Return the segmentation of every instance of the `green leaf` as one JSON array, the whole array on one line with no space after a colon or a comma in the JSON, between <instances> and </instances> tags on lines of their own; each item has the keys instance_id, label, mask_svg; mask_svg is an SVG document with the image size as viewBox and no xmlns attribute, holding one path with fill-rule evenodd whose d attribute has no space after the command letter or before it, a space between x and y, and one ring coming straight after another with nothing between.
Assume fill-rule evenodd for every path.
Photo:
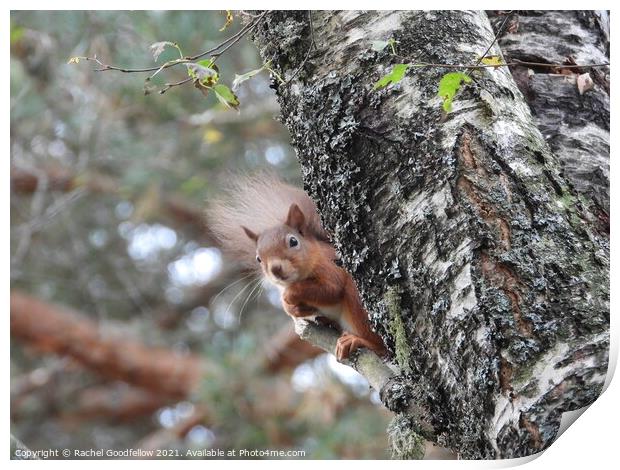
<instances>
[{"instance_id":1,"label":"green leaf","mask_svg":"<svg viewBox=\"0 0 620 470\"><path fill-rule=\"evenodd\" d=\"M232 90L237 90L240 84L251 78L264 70L264 66L261 68L249 71L241 75L235 74L235 77L232 83Z\"/></svg>"},{"instance_id":2,"label":"green leaf","mask_svg":"<svg viewBox=\"0 0 620 470\"><path fill-rule=\"evenodd\" d=\"M236 95L225 85L221 84L216 84L213 88L217 98L221 103L228 107L232 108L237 109L240 103Z\"/></svg>"},{"instance_id":3,"label":"green leaf","mask_svg":"<svg viewBox=\"0 0 620 470\"><path fill-rule=\"evenodd\" d=\"M395 64L390 73L384 76L373 85L375 90L383 88L391 84L395 84L401 81L404 76L410 65L411 64Z\"/></svg>"},{"instance_id":4,"label":"green leaf","mask_svg":"<svg viewBox=\"0 0 620 470\"><path fill-rule=\"evenodd\" d=\"M468 83L473 80L466 74L462 72L450 72L443 76L439 84L438 94L443 100L443 108L446 113L450 112L452 108L452 102L454 97L459 90L463 82Z\"/></svg>"},{"instance_id":5,"label":"green leaf","mask_svg":"<svg viewBox=\"0 0 620 470\"><path fill-rule=\"evenodd\" d=\"M197 62L197 64L198 64L206 68L209 68L214 70L218 72L219 74L219 69L215 63L213 58L209 59L204 59Z\"/></svg>"},{"instance_id":6,"label":"green leaf","mask_svg":"<svg viewBox=\"0 0 620 470\"><path fill-rule=\"evenodd\" d=\"M209 93L218 82L219 80L219 69L214 63L214 59L204 59L196 63L185 64L188 71L188 76L192 78L195 87L200 90L204 96L208 96Z\"/></svg>"}]
</instances>

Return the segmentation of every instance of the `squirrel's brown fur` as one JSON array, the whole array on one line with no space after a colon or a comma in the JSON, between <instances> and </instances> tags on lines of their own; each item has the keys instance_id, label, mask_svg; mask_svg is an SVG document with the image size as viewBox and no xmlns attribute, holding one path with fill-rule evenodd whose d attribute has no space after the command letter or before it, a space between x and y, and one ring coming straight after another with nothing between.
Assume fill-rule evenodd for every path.
<instances>
[{"instance_id":1,"label":"squirrel's brown fur","mask_svg":"<svg viewBox=\"0 0 620 470\"><path fill-rule=\"evenodd\" d=\"M242 225L259 234L269 228L282 224L286 218L290 206L293 202L298 205L306 217L305 227L306 231L305 235L328 242L330 237L323 228L314 202L304 191L281 181L277 176L267 172L251 175L236 175L232 178L226 193L223 197L210 203L207 212L207 222L212 232L224 250L240 261L253 267L256 265L255 259L256 245L244 232Z\"/></svg>"}]
</instances>

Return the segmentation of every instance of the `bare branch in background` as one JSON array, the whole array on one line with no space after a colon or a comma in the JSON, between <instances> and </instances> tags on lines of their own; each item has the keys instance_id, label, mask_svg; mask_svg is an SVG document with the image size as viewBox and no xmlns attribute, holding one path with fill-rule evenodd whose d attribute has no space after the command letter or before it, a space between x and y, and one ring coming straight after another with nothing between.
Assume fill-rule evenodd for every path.
<instances>
[{"instance_id":1,"label":"bare branch in background","mask_svg":"<svg viewBox=\"0 0 620 470\"><path fill-rule=\"evenodd\" d=\"M118 194L120 185L112 178L99 174L90 174L78 175L67 169L59 168L48 168L35 171L11 167L11 189L14 194L35 194L46 189L61 192L70 192L77 189L82 189L94 193ZM179 224L190 226L204 237L204 241L214 242L209 233L203 210L199 206L176 195L162 195L160 201L164 215Z\"/></svg>"},{"instance_id":2,"label":"bare branch in background","mask_svg":"<svg viewBox=\"0 0 620 470\"><path fill-rule=\"evenodd\" d=\"M118 184L112 178L102 175L84 176L79 176L72 172L66 169L55 167L41 168L30 170L23 168L11 167L11 188L14 193L21 194L32 194L40 188L46 189L52 191L68 192L80 187L86 187L90 192L99 193L113 193L118 191Z\"/></svg>"},{"instance_id":3,"label":"bare branch in background","mask_svg":"<svg viewBox=\"0 0 620 470\"><path fill-rule=\"evenodd\" d=\"M174 398L185 398L195 391L204 372L204 364L198 356L184 355L162 348L148 347L138 342L114 337L105 333L93 322L84 316L62 307L44 302L24 293L14 290L11 293L11 336L19 341L43 352L68 356L95 373L112 380L120 380L136 386Z\"/></svg>"},{"instance_id":4,"label":"bare branch in background","mask_svg":"<svg viewBox=\"0 0 620 470\"><path fill-rule=\"evenodd\" d=\"M265 366L268 371L274 373L293 368L305 361L324 353L322 349L300 338L294 330L293 326L288 321L286 325L266 342L265 361Z\"/></svg>"},{"instance_id":5,"label":"bare branch in background","mask_svg":"<svg viewBox=\"0 0 620 470\"><path fill-rule=\"evenodd\" d=\"M176 401L168 396L164 396L139 388L133 387L123 383L113 384L87 388L77 398L77 409L61 415L63 420L86 420L96 418L103 418L110 421L130 421L150 414L162 407Z\"/></svg>"}]
</instances>

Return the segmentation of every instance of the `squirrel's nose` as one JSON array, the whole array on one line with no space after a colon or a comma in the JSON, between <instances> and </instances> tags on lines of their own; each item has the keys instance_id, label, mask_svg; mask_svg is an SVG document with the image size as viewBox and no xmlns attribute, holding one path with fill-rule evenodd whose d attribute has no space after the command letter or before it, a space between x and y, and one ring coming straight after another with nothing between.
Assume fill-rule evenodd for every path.
<instances>
[{"instance_id":1,"label":"squirrel's nose","mask_svg":"<svg viewBox=\"0 0 620 470\"><path fill-rule=\"evenodd\" d=\"M271 271L272 275L278 279L283 280L284 278L282 266L278 264L271 266Z\"/></svg>"}]
</instances>

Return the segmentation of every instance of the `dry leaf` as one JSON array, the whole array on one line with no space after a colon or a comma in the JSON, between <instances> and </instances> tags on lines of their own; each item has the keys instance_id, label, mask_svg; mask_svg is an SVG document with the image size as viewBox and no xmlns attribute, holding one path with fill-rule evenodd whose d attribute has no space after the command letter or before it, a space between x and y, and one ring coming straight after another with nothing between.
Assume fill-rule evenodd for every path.
<instances>
[{"instance_id":1,"label":"dry leaf","mask_svg":"<svg viewBox=\"0 0 620 470\"><path fill-rule=\"evenodd\" d=\"M593 88L594 83L589 73L585 73L578 76L576 81L578 90L581 96L587 91Z\"/></svg>"},{"instance_id":2,"label":"dry leaf","mask_svg":"<svg viewBox=\"0 0 620 470\"><path fill-rule=\"evenodd\" d=\"M233 15L231 10L225 10L226 14L226 20L224 25L218 30L221 32L225 30L232 24L233 20Z\"/></svg>"},{"instance_id":3,"label":"dry leaf","mask_svg":"<svg viewBox=\"0 0 620 470\"><path fill-rule=\"evenodd\" d=\"M513 34L518 32L519 24L519 18L517 14L515 17L510 20L509 19L508 25L506 29L507 32Z\"/></svg>"}]
</instances>

